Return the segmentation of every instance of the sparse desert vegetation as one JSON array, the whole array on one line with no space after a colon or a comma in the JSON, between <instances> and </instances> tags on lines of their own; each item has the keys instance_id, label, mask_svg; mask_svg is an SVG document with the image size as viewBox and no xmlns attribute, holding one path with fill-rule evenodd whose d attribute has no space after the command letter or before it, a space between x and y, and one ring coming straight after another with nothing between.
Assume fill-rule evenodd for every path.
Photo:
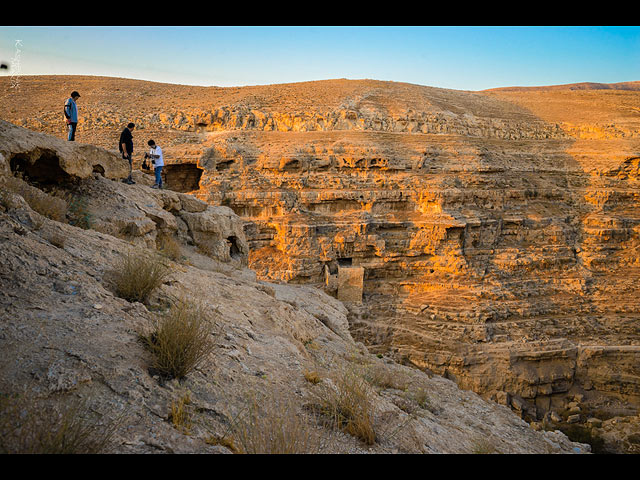
<instances>
[{"instance_id":1,"label":"sparse desert vegetation","mask_svg":"<svg viewBox=\"0 0 640 480\"><path fill-rule=\"evenodd\" d=\"M119 259L108 274L108 280L111 284L115 293L123 298L132 302L146 302L151 294L163 283L170 273L170 270L160 256L156 252L135 251L131 251Z\"/></svg>"},{"instance_id":2,"label":"sparse desert vegetation","mask_svg":"<svg viewBox=\"0 0 640 480\"><path fill-rule=\"evenodd\" d=\"M87 454L110 453L110 441L115 431L123 419L109 420L93 412L86 401L68 396L60 396L50 399L42 399L35 396L33 391L25 394L5 395L0 398L0 453L27 454Z\"/></svg>"},{"instance_id":3,"label":"sparse desert vegetation","mask_svg":"<svg viewBox=\"0 0 640 480\"><path fill-rule=\"evenodd\" d=\"M230 435L225 437L228 444L230 437L236 453L253 454L312 454L321 452L322 444L322 438L319 428L309 416L303 410L300 403L288 398L270 399L265 402L260 402L254 397L248 399L244 408L233 422Z\"/></svg>"},{"instance_id":4,"label":"sparse desert vegetation","mask_svg":"<svg viewBox=\"0 0 640 480\"><path fill-rule=\"evenodd\" d=\"M157 236L156 241L158 251L163 255L170 259L174 261L180 261L183 259L183 255L182 248L177 240L172 236L166 233L162 233Z\"/></svg>"},{"instance_id":5,"label":"sparse desert vegetation","mask_svg":"<svg viewBox=\"0 0 640 480\"><path fill-rule=\"evenodd\" d=\"M200 304L191 302L184 299L177 299L166 314L159 314L151 332L141 337L145 345L151 353L153 358L150 371L165 378L183 378L201 363L210 354L214 347L212 336L215 331L215 325Z\"/></svg>"},{"instance_id":6,"label":"sparse desert vegetation","mask_svg":"<svg viewBox=\"0 0 640 480\"><path fill-rule=\"evenodd\" d=\"M313 397L307 408L324 418L331 427L354 436L368 445L374 444L377 438L376 434L374 414L375 410L374 400L368 383L355 368L349 366L336 372L330 377L330 381L322 382L313 393Z\"/></svg>"}]
</instances>

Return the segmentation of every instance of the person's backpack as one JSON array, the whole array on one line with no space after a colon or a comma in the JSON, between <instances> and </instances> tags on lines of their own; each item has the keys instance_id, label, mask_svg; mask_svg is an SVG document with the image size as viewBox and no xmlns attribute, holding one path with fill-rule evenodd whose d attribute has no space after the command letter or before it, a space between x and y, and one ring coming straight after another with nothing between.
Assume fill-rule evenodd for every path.
<instances>
[{"instance_id":1,"label":"person's backpack","mask_svg":"<svg viewBox=\"0 0 640 480\"><path fill-rule=\"evenodd\" d=\"M67 110L69 106L67 102L64 103L63 111L64 117L68 124L70 121L70 116Z\"/></svg>"}]
</instances>

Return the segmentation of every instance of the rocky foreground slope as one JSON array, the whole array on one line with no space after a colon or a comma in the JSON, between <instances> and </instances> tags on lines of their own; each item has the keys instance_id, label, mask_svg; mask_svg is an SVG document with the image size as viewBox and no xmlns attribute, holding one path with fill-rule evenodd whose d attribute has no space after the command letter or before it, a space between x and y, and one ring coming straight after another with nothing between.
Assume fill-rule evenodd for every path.
<instances>
[{"instance_id":1,"label":"rocky foreground slope","mask_svg":"<svg viewBox=\"0 0 640 480\"><path fill-rule=\"evenodd\" d=\"M570 442L561 432L537 432L506 407L484 400L473 392L460 390L452 381L398 364L385 357L374 355L349 335L346 307L339 301L311 286L280 285L261 281L246 266L249 253L241 219L225 206L213 207L186 194L151 189L147 176L135 171L136 186L120 182L129 168L119 157L104 150L66 142L0 121L0 332L1 450L14 451L29 447L26 424L53 431L57 416L81 407L79 416L97 432L111 432L102 450L121 453L188 452L225 453L265 448L264 436L285 431L280 447L294 452L555 453L589 452L589 445ZM139 339L178 298L200 304L205 313L214 347L202 363L184 378L168 380L151 370L151 354ZM109 275L124 256L158 255L158 240L169 237L179 246L179 254L161 257L171 273L145 303L128 301L115 294ZM345 432L309 406L327 391L340 391L347 375L360 379L374 434L372 438ZM19 164L28 173L35 169L57 173L47 179L24 176L28 183L14 176L11 167ZM82 199L82 209L70 207L74 199ZM68 209L55 210L64 197ZM284 445L292 436L296 442Z\"/></svg>"},{"instance_id":2,"label":"rocky foreground slope","mask_svg":"<svg viewBox=\"0 0 640 480\"><path fill-rule=\"evenodd\" d=\"M238 88L202 88L90 77L37 77L23 79L20 92L3 90L0 116L16 124L64 138L58 103L73 89L81 91L79 141L113 150L122 126L134 120L138 165L147 139L153 138L166 150L166 184L176 192L189 192L210 205L230 207L243 221L248 263L261 280L313 285L346 302L350 332L372 352L391 354L395 359L438 374L510 408L533 425L558 425L604 441L615 451L637 451L640 397L640 304L637 299L640 249L639 171L640 93L637 83L465 92L389 82L341 80Z\"/></svg>"}]
</instances>

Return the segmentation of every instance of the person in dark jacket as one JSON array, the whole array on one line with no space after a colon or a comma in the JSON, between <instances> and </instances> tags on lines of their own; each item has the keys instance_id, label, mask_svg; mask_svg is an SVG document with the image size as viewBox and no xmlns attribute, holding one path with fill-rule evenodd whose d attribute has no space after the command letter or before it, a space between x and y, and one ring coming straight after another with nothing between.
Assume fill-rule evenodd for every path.
<instances>
[{"instance_id":1,"label":"person in dark jacket","mask_svg":"<svg viewBox=\"0 0 640 480\"><path fill-rule=\"evenodd\" d=\"M77 126L78 120L78 112L76 102L80 95L77 91L73 91L70 96L65 103L64 110L64 114L68 128L68 141L75 141L75 134Z\"/></svg>"},{"instance_id":2,"label":"person in dark jacket","mask_svg":"<svg viewBox=\"0 0 640 480\"><path fill-rule=\"evenodd\" d=\"M123 158L129 160L130 172L128 177L125 181L126 183L131 184L135 183L132 178L132 163L133 143L133 139L132 132L135 127L135 123L129 123L125 129L121 132L119 143L119 149L122 154Z\"/></svg>"}]
</instances>

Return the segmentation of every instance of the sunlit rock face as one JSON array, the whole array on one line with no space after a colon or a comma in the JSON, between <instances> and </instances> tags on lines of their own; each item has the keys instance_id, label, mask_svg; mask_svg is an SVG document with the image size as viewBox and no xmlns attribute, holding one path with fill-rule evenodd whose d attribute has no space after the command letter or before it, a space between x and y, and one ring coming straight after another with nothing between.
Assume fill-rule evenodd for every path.
<instances>
[{"instance_id":1,"label":"sunlit rock face","mask_svg":"<svg viewBox=\"0 0 640 480\"><path fill-rule=\"evenodd\" d=\"M638 360L638 303L634 294L638 270L638 200L633 177L638 161L617 153L618 166L603 173L588 172L566 151L576 143L569 139L525 139L516 141L451 135L356 132L244 132L240 137L236 132L212 137L213 146L203 154L205 170L198 196L208 202L228 205L248 222L246 233L251 247L250 264L262 278L295 283L314 283L332 288L326 277L339 274L343 264L364 268L362 304L353 309L352 332L379 351L391 350L412 363L455 379L464 387L493 396L501 391L528 400L527 416L538 418L573 389L617 397L621 387L627 400L637 401L638 378L633 359ZM610 362L625 370L594 384L593 366ZM590 355L592 346L608 345L606 354ZM613 378L624 375L623 388Z\"/></svg>"},{"instance_id":2,"label":"sunlit rock face","mask_svg":"<svg viewBox=\"0 0 640 480\"><path fill-rule=\"evenodd\" d=\"M563 413L566 401L580 398L581 423L601 409L617 414L637 414L640 403L640 305L637 288L640 270L640 92L637 84L591 85L467 92L388 82L342 80L226 89L172 86L106 79L100 85L111 83L109 105L94 79L76 79L86 82L85 125L86 138L107 148L123 120L137 121L136 139L154 138L165 150L168 165L190 165L176 172L174 186L211 204L228 206L244 219L250 265L263 280L313 284L343 299L350 308L351 333L376 352L389 352L414 365L454 379L459 385L510 406L530 420L541 420L551 412ZM2 107L2 116L21 125L41 123L43 130L55 128L46 109L31 119ZM45 90L33 84L33 94ZM52 96L41 94L44 104Z\"/></svg>"}]
</instances>

